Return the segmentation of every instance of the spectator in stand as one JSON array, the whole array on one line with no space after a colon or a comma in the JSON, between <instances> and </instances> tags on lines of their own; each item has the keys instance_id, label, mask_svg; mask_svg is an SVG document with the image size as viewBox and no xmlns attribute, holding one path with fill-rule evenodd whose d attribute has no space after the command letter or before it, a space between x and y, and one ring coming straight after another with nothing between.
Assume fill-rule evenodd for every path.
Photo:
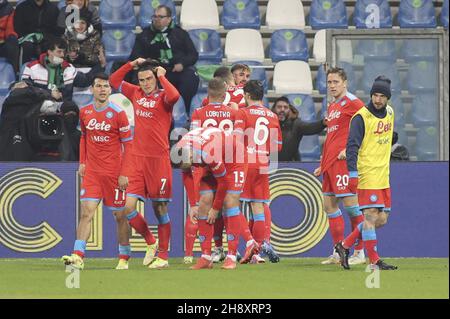
<instances>
[{"instance_id":1,"label":"spectator in stand","mask_svg":"<svg viewBox=\"0 0 450 319\"><path fill-rule=\"evenodd\" d=\"M53 3L48 0L25 0L16 7L14 19L14 28L19 37L18 41L22 49L21 57L19 59L19 65L30 61L39 57L39 55L47 49L48 41L61 36L62 32L57 29L56 21L58 16L59 11L55 3Z\"/></svg>"},{"instance_id":2,"label":"spectator in stand","mask_svg":"<svg viewBox=\"0 0 450 319\"><path fill-rule=\"evenodd\" d=\"M172 13L170 8L161 4L155 9L151 25L143 30L143 32L136 37L136 41L134 47L130 56L130 60L134 60L140 57L158 60L162 67L167 70L166 77L177 89L183 98L186 108L187 113L189 115L191 99L197 92L199 81L199 77L194 66L198 58L198 53L188 33L180 27L176 25L172 19Z\"/></svg>"},{"instance_id":3,"label":"spectator in stand","mask_svg":"<svg viewBox=\"0 0 450 319\"><path fill-rule=\"evenodd\" d=\"M393 134L392 142L391 157L391 161L409 161L409 152L406 146L402 145L403 144L398 143L398 133L394 131Z\"/></svg>"},{"instance_id":4,"label":"spectator in stand","mask_svg":"<svg viewBox=\"0 0 450 319\"><path fill-rule=\"evenodd\" d=\"M317 134L324 130L327 124L326 118L324 119L310 123L303 122L300 117L299 113L290 103L287 97L284 96L277 98L271 110L278 115L282 132L283 142L283 146L281 152L278 153L278 161L301 161L301 156L298 150L301 140L304 135L312 135Z\"/></svg>"},{"instance_id":5,"label":"spectator in stand","mask_svg":"<svg viewBox=\"0 0 450 319\"><path fill-rule=\"evenodd\" d=\"M76 67L92 67L101 64L100 60L102 54L104 57L104 52L101 40L101 34L95 29L94 29L91 23L91 18L92 14L88 11L85 11L80 14L79 20L75 22L73 26L67 26L64 37L68 44L68 51L65 59Z\"/></svg>"},{"instance_id":6,"label":"spectator in stand","mask_svg":"<svg viewBox=\"0 0 450 319\"><path fill-rule=\"evenodd\" d=\"M66 5L60 9L59 14L57 20L57 26L62 34L69 26L73 26L75 22L73 19L69 19L67 22L66 19L69 15L73 14L74 10L73 8L68 7L69 5L76 6L80 10L79 14L80 16L88 12L91 18L91 23L94 29L98 31L98 34L102 35L102 26L98 11L98 10L95 6L91 4L89 0L66 0Z\"/></svg>"},{"instance_id":7,"label":"spectator in stand","mask_svg":"<svg viewBox=\"0 0 450 319\"><path fill-rule=\"evenodd\" d=\"M0 0L0 57L5 57L10 64L12 65L15 72L17 74L19 70L18 61L19 52L17 35L14 30L14 26L13 22L14 16L14 9L10 3L6 0Z\"/></svg>"}]
</instances>

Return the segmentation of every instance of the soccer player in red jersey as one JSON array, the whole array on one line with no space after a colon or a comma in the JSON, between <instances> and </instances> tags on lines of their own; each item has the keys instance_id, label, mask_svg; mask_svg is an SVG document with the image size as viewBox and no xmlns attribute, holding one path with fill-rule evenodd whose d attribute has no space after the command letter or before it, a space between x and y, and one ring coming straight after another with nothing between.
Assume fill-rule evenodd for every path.
<instances>
[{"instance_id":1,"label":"soccer player in red jersey","mask_svg":"<svg viewBox=\"0 0 450 319\"><path fill-rule=\"evenodd\" d=\"M315 177L323 174L322 188L324 199L324 209L328 216L330 230L334 245L340 242L344 239L344 231L345 225L341 210L339 208L339 201L342 200L345 209L349 215L351 221L352 229L358 226L364 219L359 208L356 194L350 191L348 187L349 178L349 174L346 163L346 145L349 132L349 126L352 116L360 109L364 106L364 103L352 94L347 91L347 79L344 69L335 67L327 70L327 84L329 92L334 99L328 107L328 113L327 118L328 122L326 139L323 148L322 157L320 165L314 172ZM352 260L352 264L356 264L365 263L365 259L362 241L355 246L355 252ZM321 264L326 264L341 263L338 255L335 250L330 257Z\"/></svg>"},{"instance_id":2,"label":"soccer player in red jersey","mask_svg":"<svg viewBox=\"0 0 450 319\"><path fill-rule=\"evenodd\" d=\"M259 81L251 80L244 85L244 95L247 107L239 110L236 117L235 126L235 133L239 133L243 134L245 145L253 156L249 156L248 172L246 182L240 200L245 202L249 202L253 215L253 222L251 222L251 229L253 236L262 249L269 257L270 261L274 262L278 262L279 258L269 245L271 221L271 214L269 206L270 201L269 180L269 159L271 154L276 154L281 150L282 144L282 135L277 114L265 107L262 102L264 91L262 84ZM252 262L257 263L265 262L259 255L254 255Z\"/></svg>"},{"instance_id":3,"label":"soccer player in red jersey","mask_svg":"<svg viewBox=\"0 0 450 319\"><path fill-rule=\"evenodd\" d=\"M221 78L215 77L208 84L208 104L193 111L191 122L191 130L200 127L217 127L229 133L233 132L233 124L237 110L223 104L227 91L227 87L225 82ZM215 257L215 262L222 261L225 257L222 246L222 236L224 225L223 217L219 215L214 225ZM196 228L190 219L187 219L185 226L186 252L184 262L188 263L192 262L192 258L193 254L192 250L195 240ZM208 201L210 206L213 199L212 190L202 191L202 201ZM197 168L197 171L201 171L201 168ZM209 192L208 196L205 195ZM191 209L195 209L193 206Z\"/></svg>"},{"instance_id":4,"label":"soccer player in red jersey","mask_svg":"<svg viewBox=\"0 0 450 319\"><path fill-rule=\"evenodd\" d=\"M70 264L79 269L84 269L83 259L85 254L86 242L89 238L92 219L101 200L106 207L113 211L115 215L119 214L124 210L125 202L125 193L128 183L126 168L130 159L130 142L132 138L130 126L125 111L108 101L111 91L108 75L104 74L97 74L94 78L92 88L94 102L81 108L79 115L82 135L80 141L80 158L79 173L82 178L80 197L81 197L81 215L77 231L77 236L72 255L61 257L65 264ZM128 269L128 259L130 255L130 246L128 240L128 226L126 221L118 219L119 247L119 264L116 269Z\"/></svg>"},{"instance_id":5,"label":"soccer player in red jersey","mask_svg":"<svg viewBox=\"0 0 450 319\"><path fill-rule=\"evenodd\" d=\"M250 79L251 74L251 70L249 66L245 64L240 63L236 63L238 64L234 64L231 68L231 71L233 75L236 85L245 85Z\"/></svg>"},{"instance_id":6,"label":"soccer player in red jersey","mask_svg":"<svg viewBox=\"0 0 450 319\"><path fill-rule=\"evenodd\" d=\"M236 269L236 253L241 229L239 201L239 197L245 182L247 167L247 153L244 146L234 134L228 134L217 128L197 128L186 134L175 147L176 154L181 154L180 158L173 158L173 162L180 164L183 171L185 181L190 181L185 184L190 198L194 198L199 191L192 175L191 166L202 166L210 173L202 177L200 185L200 191L205 190L215 191L212 205L201 200L197 214L189 217L199 222L199 235L202 251L202 255L191 269L197 269L212 268L211 251L211 241L213 234L213 225L218 216L219 210L223 211L226 225L228 244L228 254L222 267L224 269ZM258 244L252 239L252 244L247 246L243 259L250 260L253 255L258 252Z\"/></svg>"},{"instance_id":7,"label":"soccer player in red jersey","mask_svg":"<svg viewBox=\"0 0 450 319\"><path fill-rule=\"evenodd\" d=\"M135 127L132 154L132 162L130 166L129 183L126 202L125 213L130 225L135 229L145 238L148 248L143 263L152 269L168 268L168 252L171 229L170 219L168 213L168 203L171 199L172 191L172 171L169 153L169 145L168 138L171 125L173 107L180 96L177 90L165 77L165 69L150 63L144 59L139 58L124 65L111 75L110 81L113 88L117 89L129 99L133 104L135 119ZM137 201L152 200L154 211L158 221L158 230L159 244L149 230L145 219L136 211ZM139 87L123 81L125 75L135 67L139 68L137 74L139 82ZM154 258L157 245L158 247L158 257ZM159 83L163 89L157 88Z\"/></svg>"}]
</instances>

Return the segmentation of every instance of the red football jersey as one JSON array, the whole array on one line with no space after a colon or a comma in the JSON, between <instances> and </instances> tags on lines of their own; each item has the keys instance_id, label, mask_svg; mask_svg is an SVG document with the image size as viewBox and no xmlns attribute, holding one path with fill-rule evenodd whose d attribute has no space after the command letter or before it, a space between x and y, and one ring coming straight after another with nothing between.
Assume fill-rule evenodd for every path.
<instances>
[{"instance_id":1,"label":"red football jersey","mask_svg":"<svg viewBox=\"0 0 450 319\"><path fill-rule=\"evenodd\" d=\"M97 109L91 104L81 108L79 115L82 136L80 142L80 163L86 164L86 172L91 172L99 174L119 176L122 164L122 146L121 144L132 140L132 136L130 127L126 112L116 105L110 103L102 109Z\"/></svg>"},{"instance_id":2,"label":"red football jersey","mask_svg":"<svg viewBox=\"0 0 450 319\"><path fill-rule=\"evenodd\" d=\"M258 168L265 167L269 165L270 152L280 152L282 145L282 135L278 117L277 115L267 108L261 105L254 105L239 110L236 116L235 125L235 132L244 133L245 142L249 155L248 162L249 168Z\"/></svg>"},{"instance_id":3,"label":"red football jersey","mask_svg":"<svg viewBox=\"0 0 450 319\"><path fill-rule=\"evenodd\" d=\"M232 132L235 125L233 125L237 111L223 104L219 103L210 103L205 106L194 110L192 114L191 125L191 130L196 128L203 127L216 127L221 129L227 132Z\"/></svg>"},{"instance_id":4,"label":"red football jersey","mask_svg":"<svg viewBox=\"0 0 450 319\"><path fill-rule=\"evenodd\" d=\"M230 102L236 103L240 109L241 108L246 107L246 103L244 97L243 85L238 85L236 86L229 86L227 90L225 98L223 102L224 105L229 105ZM208 97L205 97L202 102L202 106L205 106L210 103Z\"/></svg>"},{"instance_id":5,"label":"red football jersey","mask_svg":"<svg viewBox=\"0 0 450 319\"><path fill-rule=\"evenodd\" d=\"M344 97L330 104L328 108L328 116L327 133L323 149L321 163L321 170L323 174L337 159L337 157L342 150L346 148L349 131L350 120L357 111L364 106L363 102L351 93L347 93Z\"/></svg>"},{"instance_id":6,"label":"red football jersey","mask_svg":"<svg viewBox=\"0 0 450 319\"><path fill-rule=\"evenodd\" d=\"M159 77L160 83L164 89L158 89L147 96L140 87L123 81L124 76L132 69L131 63L127 63L111 75L110 81L113 88L117 89L129 99L133 103L135 124L134 133L133 148L132 152L134 155L152 157L169 157L169 133L171 125L173 107L179 98L179 94L175 87L163 76Z\"/></svg>"}]
</instances>

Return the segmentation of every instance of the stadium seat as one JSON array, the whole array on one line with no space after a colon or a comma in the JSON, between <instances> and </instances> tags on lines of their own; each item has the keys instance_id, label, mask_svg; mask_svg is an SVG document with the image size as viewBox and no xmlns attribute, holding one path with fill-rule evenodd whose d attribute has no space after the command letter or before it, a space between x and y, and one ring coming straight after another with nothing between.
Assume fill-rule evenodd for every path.
<instances>
[{"instance_id":1,"label":"stadium seat","mask_svg":"<svg viewBox=\"0 0 450 319\"><path fill-rule=\"evenodd\" d=\"M411 63L418 61L436 61L439 53L438 48L438 40L434 39L409 39L403 41L402 50L401 49L402 55L406 62Z\"/></svg>"},{"instance_id":2,"label":"stadium seat","mask_svg":"<svg viewBox=\"0 0 450 319\"><path fill-rule=\"evenodd\" d=\"M228 0L223 3L222 18L222 24L225 29L248 28L259 29L261 24L259 11L258 4L256 0Z\"/></svg>"},{"instance_id":3,"label":"stadium seat","mask_svg":"<svg viewBox=\"0 0 450 319\"><path fill-rule=\"evenodd\" d=\"M149 27L152 22L152 17L156 8L160 5L164 5L170 8L172 12L172 17L173 21L177 22L176 10L176 6L172 0L141 0L139 12L139 27L144 28Z\"/></svg>"},{"instance_id":4,"label":"stadium seat","mask_svg":"<svg viewBox=\"0 0 450 319\"><path fill-rule=\"evenodd\" d=\"M283 29L274 31L271 37L270 44L270 56L273 62L276 62L284 60L302 60L308 62L309 55L308 48L307 40L305 35L302 31L294 29Z\"/></svg>"},{"instance_id":5,"label":"stadium seat","mask_svg":"<svg viewBox=\"0 0 450 319\"><path fill-rule=\"evenodd\" d=\"M311 2L309 17L309 25L314 29L330 29L347 28L348 26L346 8L343 0L317 0Z\"/></svg>"},{"instance_id":6,"label":"stadium seat","mask_svg":"<svg viewBox=\"0 0 450 319\"><path fill-rule=\"evenodd\" d=\"M237 61L234 64L240 63L248 65L250 67L251 71L250 79L253 80L257 80L262 82L264 87L264 91L267 92L268 86L268 82L265 69L262 64L262 63L254 61Z\"/></svg>"},{"instance_id":7,"label":"stadium seat","mask_svg":"<svg viewBox=\"0 0 450 319\"><path fill-rule=\"evenodd\" d=\"M199 60L204 61L208 61L219 64L222 62L223 54L221 46L221 42L219 33L217 31L209 29L194 29L188 31L189 34L198 52L199 56Z\"/></svg>"},{"instance_id":8,"label":"stadium seat","mask_svg":"<svg viewBox=\"0 0 450 319\"><path fill-rule=\"evenodd\" d=\"M328 109L328 102L327 97L324 97L322 101L321 108L321 116L324 117L327 115Z\"/></svg>"},{"instance_id":9,"label":"stadium seat","mask_svg":"<svg viewBox=\"0 0 450 319\"><path fill-rule=\"evenodd\" d=\"M184 127L188 119L187 117L185 105L183 98L180 95L180 97L174 106L173 109L172 115L174 123L174 127Z\"/></svg>"},{"instance_id":10,"label":"stadium seat","mask_svg":"<svg viewBox=\"0 0 450 319\"><path fill-rule=\"evenodd\" d=\"M299 152L301 157L301 161L303 162L312 161L319 161L320 159L321 151L320 146L319 139L318 135L312 135L308 136L303 136L299 146Z\"/></svg>"},{"instance_id":11,"label":"stadium seat","mask_svg":"<svg viewBox=\"0 0 450 319\"><path fill-rule=\"evenodd\" d=\"M327 84L326 73L323 64L321 64L318 69L316 76L315 85L316 90L318 90L320 94L327 94Z\"/></svg>"},{"instance_id":12,"label":"stadium seat","mask_svg":"<svg viewBox=\"0 0 450 319\"><path fill-rule=\"evenodd\" d=\"M390 8L388 0L357 0L355 6L353 14L353 21L356 27L365 29L368 28L392 28L392 17Z\"/></svg>"},{"instance_id":13,"label":"stadium seat","mask_svg":"<svg viewBox=\"0 0 450 319\"><path fill-rule=\"evenodd\" d=\"M424 93L422 94L417 94L414 99L412 103L411 110L411 116L412 122L415 127L434 126L438 123L438 114L439 106L437 102L436 95L433 93Z\"/></svg>"},{"instance_id":14,"label":"stadium seat","mask_svg":"<svg viewBox=\"0 0 450 319\"><path fill-rule=\"evenodd\" d=\"M369 94L374 81L379 75L383 75L387 77L391 80L391 90L395 93L400 93L401 89L400 80L398 71L397 67L394 63L387 61L369 61L364 64L362 81L361 82L361 89L367 94Z\"/></svg>"},{"instance_id":15,"label":"stadium seat","mask_svg":"<svg viewBox=\"0 0 450 319\"><path fill-rule=\"evenodd\" d=\"M424 92L435 92L438 88L438 71L437 64L433 61L416 61L410 64L407 77L408 89L410 93L416 93L417 91Z\"/></svg>"},{"instance_id":16,"label":"stadium seat","mask_svg":"<svg viewBox=\"0 0 450 319\"><path fill-rule=\"evenodd\" d=\"M235 29L228 32L226 36L225 43L225 55L227 59L228 63L232 63L236 61L244 60L248 60L260 62L264 62L264 53L263 42L261 34L259 31L252 29Z\"/></svg>"},{"instance_id":17,"label":"stadium seat","mask_svg":"<svg viewBox=\"0 0 450 319\"><path fill-rule=\"evenodd\" d=\"M99 5L99 14L103 28L104 29L115 29L119 28L134 29L136 25L136 19L132 0L102 0Z\"/></svg>"},{"instance_id":18,"label":"stadium seat","mask_svg":"<svg viewBox=\"0 0 450 319\"><path fill-rule=\"evenodd\" d=\"M440 16L440 22L442 26L446 29L448 29L449 25L449 0L444 0Z\"/></svg>"},{"instance_id":19,"label":"stadium seat","mask_svg":"<svg viewBox=\"0 0 450 319\"><path fill-rule=\"evenodd\" d=\"M91 94L74 94L72 97L73 102L75 102L79 108L80 108L89 104L93 102L93 95Z\"/></svg>"},{"instance_id":20,"label":"stadium seat","mask_svg":"<svg viewBox=\"0 0 450 319\"><path fill-rule=\"evenodd\" d=\"M204 28L208 29L212 29L216 30L219 29L219 15L217 6L216 1L212 0L184 0L181 5L180 19L180 23L183 29L187 30Z\"/></svg>"},{"instance_id":21,"label":"stadium seat","mask_svg":"<svg viewBox=\"0 0 450 319\"><path fill-rule=\"evenodd\" d=\"M394 126L394 130L398 132L402 131L404 127L406 118L404 107L400 94L396 94L392 95L388 103L394 110L394 119L395 121Z\"/></svg>"},{"instance_id":22,"label":"stadium seat","mask_svg":"<svg viewBox=\"0 0 450 319\"><path fill-rule=\"evenodd\" d=\"M116 29L114 30L105 30L102 37L102 41L105 48L105 55L108 62L113 61L120 61L127 60L133 48L135 41L135 34L128 30L120 29Z\"/></svg>"},{"instance_id":23,"label":"stadium seat","mask_svg":"<svg viewBox=\"0 0 450 319\"><path fill-rule=\"evenodd\" d=\"M344 39L339 39L336 43L337 50L336 55L337 62L338 61L350 63L353 63L353 53L352 40Z\"/></svg>"},{"instance_id":24,"label":"stadium seat","mask_svg":"<svg viewBox=\"0 0 450 319\"><path fill-rule=\"evenodd\" d=\"M314 37L313 50L313 56L316 62L318 63L322 63L326 62L326 30L325 29L317 31Z\"/></svg>"},{"instance_id":25,"label":"stadium seat","mask_svg":"<svg viewBox=\"0 0 450 319\"><path fill-rule=\"evenodd\" d=\"M419 161L429 161L438 160L439 150L439 137L437 128L433 126L428 127L423 127L418 130L416 137L415 151Z\"/></svg>"},{"instance_id":26,"label":"stadium seat","mask_svg":"<svg viewBox=\"0 0 450 319\"><path fill-rule=\"evenodd\" d=\"M12 65L7 62L3 61L1 62L0 63L0 95L6 95L9 91L9 86L16 80L16 76L14 71Z\"/></svg>"},{"instance_id":27,"label":"stadium seat","mask_svg":"<svg viewBox=\"0 0 450 319\"><path fill-rule=\"evenodd\" d=\"M199 76L200 80L198 90L198 92L205 92L207 91L208 83L213 77L213 75L216 69L220 67L222 65L216 64L212 64L206 61L199 61L196 65L197 72Z\"/></svg>"},{"instance_id":28,"label":"stadium seat","mask_svg":"<svg viewBox=\"0 0 450 319\"><path fill-rule=\"evenodd\" d=\"M395 62L396 60L396 45L395 40L387 39L373 39L371 40L359 40L356 50L357 54L364 56L364 61L375 60L381 60Z\"/></svg>"},{"instance_id":29,"label":"stadium seat","mask_svg":"<svg viewBox=\"0 0 450 319\"><path fill-rule=\"evenodd\" d=\"M191 103L189 119L190 117L191 119L193 111L198 108L201 107L203 99L208 96L206 92L200 93L199 92L192 98Z\"/></svg>"},{"instance_id":30,"label":"stadium seat","mask_svg":"<svg viewBox=\"0 0 450 319\"><path fill-rule=\"evenodd\" d=\"M305 16L303 6L301 0L269 0L267 5L266 16L266 26L270 29L274 30L279 29L305 29Z\"/></svg>"},{"instance_id":31,"label":"stadium seat","mask_svg":"<svg viewBox=\"0 0 450 319\"><path fill-rule=\"evenodd\" d=\"M294 93L304 94L311 95L313 90L312 83L311 72L308 63L301 61L281 61L275 64L274 70L273 81L273 86L277 94Z\"/></svg>"},{"instance_id":32,"label":"stadium seat","mask_svg":"<svg viewBox=\"0 0 450 319\"><path fill-rule=\"evenodd\" d=\"M316 115L314 102L312 98L313 97L309 95L297 94L289 94L285 96L289 99L289 100L292 106L294 106L297 110L302 121L309 122L315 121L316 119Z\"/></svg>"},{"instance_id":33,"label":"stadium seat","mask_svg":"<svg viewBox=\"0 0 450 319\"><path fill-rule=\"evenodd\" d=\"M432 0L402 0L399 7L398 18L399 24L401 28L434 28L437 26L435 14L435 9Z\"/></svg>"}]
</instances>

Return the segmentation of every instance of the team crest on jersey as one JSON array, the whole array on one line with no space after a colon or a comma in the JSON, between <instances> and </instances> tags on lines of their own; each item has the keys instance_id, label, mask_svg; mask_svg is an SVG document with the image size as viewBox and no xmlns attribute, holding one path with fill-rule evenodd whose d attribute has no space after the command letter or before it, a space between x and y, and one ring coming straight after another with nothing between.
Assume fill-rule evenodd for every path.
<instances>
[{"instance_id":1,"label":"team crest on jersey","mask_svg":"<svg viewBox=\"0 0 450 319\"><path fill-rule=\"evenodd\" d=\"M346 100L344 100L341 102L341 106L345 106L347 104Z\"/></svg>"},{"instance_id":2,"label":"team crest on jersey","mask_svg":"<svg viewBox=\"0 0 450 319\"><path fill-rule=\"evenodd\" d=\"M392 109L391 108L387 108L387 111L389 115L392 115Z\"/></svg>"},{"instance_id":3,"label":"team crest on jersey","mask_svg":"<svg viewBox=\"0 0 450 319\"><path fill-rule=\"evenodd\" d=\"M376 202L378 198L375 194L372 194L370 197L371 202Z\"/></svg>"},{"instance_id":4,"label":"team crest on jersey","mask_svg":"<svg viewBox=\"0 0 450 319\"><path fill-rule=\"evenodd\" d=\"M109 119L111 119L113 117L113 113L109 111L109 112L106 113L106 117Z\"/></svg>"},{"instance_id":5,"label":"team crest on jersey","mask_svg":"<svg viewBox=\"0 0 450 319\"><path fill-rule=\"evenodd\" d=\"M158 98L159 97L159 93L155 93L154 96L154 98Z\"/></svg>"},{"instance_id":6,"label":"team crest on jersey","mask_svg":"<svg viewBox=\"0 0 450 319\"><path fill-rule=\"evenodd\" d=\"M80 192L80 196L84 196L85 192L86 193L85 189L81 189Z\"/></svg>"}]
</instances>

